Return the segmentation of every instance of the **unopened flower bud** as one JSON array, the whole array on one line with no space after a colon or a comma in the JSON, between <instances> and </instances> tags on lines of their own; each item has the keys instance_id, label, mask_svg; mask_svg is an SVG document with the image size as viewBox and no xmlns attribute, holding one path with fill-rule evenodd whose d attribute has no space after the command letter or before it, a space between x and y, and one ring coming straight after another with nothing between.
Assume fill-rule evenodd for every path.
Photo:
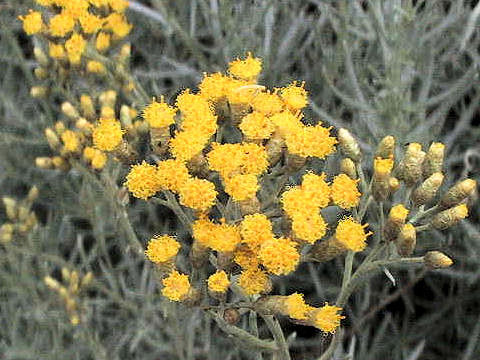
<instances>
[{"instance_id":1,"label":"unopened flower bud","mask_svg":"<svg viewBox=\"0 0 480 360\"><path fill-rule=\"evenodd\" d=\"M63 122L59 121L55 123L55 130L58 135L60 135L66 130L65 125Z\"/></svg>"},{"instance_id":2,"label":"unopened flower bud","mask_svg":"<svg viewBox=\"0 0 480 360\"><path fill-rule=\"evenodd\" d=\"M86 119L82 117L75 122L75 127L82 131L85 134L89 134L92 132L93 128L93 124Z\"/></svg>"},{"instance_id":3,"label":"unopened flower bud","mask_svg":"<svg viewBox=\"0 0 480 360\"><path fill-rule=\"evenodd\" d=\"M423 173L424 177L428 177L435 173L442 172L443 163L444 157L444 152L445 146L441 143L432 143L426 155L425 160L423 166Z\"/></svg>"},{"instance_id":4,"label":"unopened flower bud","mask_svg":"<svg viewBox=\"0 0 480 360\"><path fill-rule=\"evenodd\" d=\"M309 261L324 262L329 261L345 253L346 249L342 244L335 240L335 237L332 237L326 240L316 242L312 248L309 255Z\"/></svg>"},{"instance_id":5,"label":"unopened flower bud","mask_svg":"<svg viewBox=\"0 0 480 360\"><path fill-rule=\"evenodd\" d=\"M73 326L77 326L80 322L79 316L77 314L73 314L70 318L70 322Z\"/></svg>"},{"instance_id":6,"label":"unopened flower bud","mask_svg":"<svg viewBox=\"0 0 480 360\"><path fill-rule=\"evenodd\" d=\"M102 106L107 106L113 108L115 107L116 99L117 95L116 91L112 90L111 90L103 92L99 97L99 100Z\"/></svg>"},{"instance_id":7,"label":"unopened flower bud","mask_svg":"<svg viewBox=\"0 0 480 360\"><path fill-rule=\"evenodd\" d=\"M476 188L476 181L471 179L466 179L459 182L448 190L446 194L442 198L439 203L439 207L442 209L448 208L458 204L465 199L473 194Z\"/></svg>"},{"instance_id":8,"label":"unopened flower bud","mask_svg":"<svg viewBox=\"0 0 480 360\"><path fill-rule=\"evenodd\" d=\"M412 200L414 204L419 205L424 205L433 199L437 192L443 181L444 177L442 173L434 173L429 177L413 192L412 196Z\"/></svg>"},{"instance_id":9,"label":"unopened flower bud","mask_svg":"<svg viewBox=\"0 0 480 360\"><path fill-rule=\"evenodd\" d=\"M49 145L52 150L58 149L58 148L60 145L60 140L55 132L50 128L46 128L44 132L46 138Z\"/></svg>"},{"instance_id":10,"label":"unopened flower bud","mask_svg":"<svg viewBox=\"0 0 480 360\"><path fill-rule=\"evenodd\" d=\"M132 126L132 121L130 109L127 105L122 105L120 111L120 122L121 122L123 127L126 128Z\"/></svg>"},{"instance_id":11,"label":"unopened flower bud","mask_svg":"<svg viewBox=\"0 0 480 360\"><path fill-rule=\"evenodd\" d=\"M2 199L4 204L7 217L10 220L16 220L17 216L18 216L17 207L17 202L13 198L7 197L3 197L3 199Z\"/></svg>"},{"instance_id":12,"label":"unopened flower bud","mask_svg":"<svg viewBox=\"0 0 480 360\"><path fill-rule=\"evenodd\" d=\"M392 194L394 193L400 188L400 184L399 180L395 177L390 177L389 180L390 193Z\"/></svg>"},{"instance_id":13,"label":"unopened flower bud","mask_svg":"<svg viewBox=\"0 0 480 360\"><path fill-rule=\"evenodd\" d=\"M89 73L102 75L106 74L107 71L105 66L101 62L95 61L88 61L86 68Z\"/></svg>"},{"instance_id":14,"label":"unopened flower bud","mask_svg":"<svg viewBox=\"0 0 480 360\"><path fill-rule=\"evenodd\" d=\"M69 268L63 267L61 270L62 278L64 281L68 281L70 280L70 276L71 274L70 270L67 269Z\"/></svg>"},{"instance_id":15,"label":"unopened flower bud","mask_svg":"<svg viewBox=\"0 0 480 360\"><path fill-rule=\"evenodd\" d=\"M410 143L406 151L403 159L399 165L397 172L397 176L407 184L407 186L412 186L418 181L419 181L422 175L422 165L424 161L426 154L422 150L421 144L417 143Z\"/></svg>"},{"instance_id":16,"label":"unopened flower bud","mask_svg":"<svg viewBox=\"0 0 480 360\"><path fill-rule=\"evenodd\" d=\"M359 145L355 138L351 134L348 130L344 128L340 128L338 132L338 136L337 136L340 147L345 156L350 157L353 161L358 162L361 158L361 153Z\"/></svg>"},{"instance_id":17,"label":"unopened flower bud","mask_svg":"<svg viewBox=\"0 0 480 360\"><path fill-rule=\"evenodd\" d=\"M101 115L100 113L101 118L114 119L115 117L115 111L113 107L107 106L102 106L101 109Z\"/></svg>"},{"instance_id":18,"label":"unopened flower bud","mask_svg":"<svg viewBox=\"0 0 480 360\"><path fill-rule=\"evenodd\" d=\"M87 287L92 283L93 277L93 273L91 272L89 272L82 278L80 286L82 288Z\"/></svg>"},{"instance_id":19,"label":"unopened flower bud","mask_svg":"<svg viewBox=\"0 0 480 360\"><path fill-rule=\"evenodd\" d=\"M68 117L73 120L77 119L80 116L78 112L74 106L69 102L64 102L63 104L62 102L61 108L62 112Z\"/></svg>"},{"instance_id":20,"label":"unopened flower bud","mask_svg":"<svg viewBox=\"0 0 480 360\"><path fill-rule=\"evenodd\" d=\"M14 229L14 225L10 223L5 223L0 226L0 243L6 243L10 242L13 238Z\"/></svg>"},{"instance_id":21,"label":"unopened flower bud","mask_svg":"<svg viewBox=\"0 0 480 360\"><path fill-rule=\"evenodd\" d=\"M44 278L44 282L50 289L57 290L57 292L60 288L60 283L56 280L53 278L49 276L47 276Z\"/></svg>"},{"instance_id":22,"label":"unopened flower bud","mask_svg":"<svg viewBox=\"0 0 480 360\"><path fill-rule=\"evenodd\" d=\"M47 78L48 77L48 73L46 69L42 67L37 67L39 68L35 68L34 73L37 79L42 80Z\"/></svg>"},{"instance_id":23,"label":"unopened flower bud","mask_svg":"<svg viewBox=\"0 0 480 360\"><path fill-rule=\"evenodd\" d=\"M93 102L92 98L88 95L81 95L80 100L80 104L82 115L86 118L90 120L93 120L96 116L95 108Z\"/></svg>"},{"instance_id":24,"label":"unopened flower bud","mask_svg":"<svg viewBox=\"0 0 480 360\"><path fill-rule=\"evenodd\" d=\"M18 209L18 221L24 223L28 218L30 213L30 209L28 207L24 206L20 206Z\"/></svg>"},{"instance_id":25,"label":"unopened flower bud","mask_svg":"<svg viewBox=\"0 0 480 360\"><path fill-rule=\"evenodd\" d=\"M47 94L48 91L46 87L42 86L33 86L30 91L30 95L34 98L45 98Z\"/></svg>"},{"instance_id":26,"label":"unopened flower bud","mask_svg":"<svg viewBox=\"0 0 480 360\"><path fill-rule=\"evenodd\" d=\"M407 222L402 228L396 240L396 244L398 252L401 256L407 256L412 254L415 248L416 244L416 232L415 227L411 224Z\"/></svg>"},{"instance_id":27,"label":"unopened flower bud","mask_svg":"<svg viewBox=\"0 0 480 360\"><path fill-rule=\"evenodd\" d=\"M340 171L348 176L352 179L357 179L357 173L356 169L355 164L352 159L348 158L344 158L341 160L340 167Z\"/></svg>"},{"instance_id":28,"label":"unopened flower bud","mask_svg":"<svg viewBox=\"0 0 480 360\"><path fill-rule=\"evenodd\" d=\"M445 268L450 267L453 263L453 261L446 255L441 252L437 251L429 251L431 252L427 252L424 256L424 260L425 264L428 268L433 269Z\"/></svg>"},{"instance_id":29,"label":"unopened flower bud","mask_svg":"<svg viewBox=\"0 0 480 360\"><path fill-rule=\"evenodd\" d=\"M226 322L231 325L235 325L239 321L240 317L238 310L234 309L226 309L223 314L223 317Z\"/></svg>"},{"instance_id":30,"label":"unopened flower bud","mask_svg":"<svg viewBox=\"0 0 480 360\"><path fill-rule=\"evenodd\" d=\"M34 201L38 198L39 192L38 187L35 185L30 188L30 189L27 196L27 199L30 203Z\"/></svg>"},{"instance_id":31,"label":"unopened flower bud","mask_svg":"<svg viewBox=\"0 0 480 360\"><path fill-rule=\"evenodd\" d=\"M432 219L431 224L433 227L439 230L443 230L448 228L456 224L461 220L468 216L468 209L466 204L461 204L443 211L439 213Z\"/></svg>"},{"instance_id":32,"label":"unopened flower bud","mask_svg":"<svg viewBox=\"0 0 480 360\"><path fill-rule=\"evenodd\" d=\"M68 163L63 157L59 156L56 156L52 158L52 163L55 168L63 171L67 171L70 169L70 165Z\"/></svg>"},{"instance_id":33,"label":"unopened flower bud","mask_svg":"<svg viewBox=\"0 0 480 360\"><path fill-rule=\"evenodd\" d=\"M389 213L386 223L384 231L384 236L387 241L392 241L397 237L404 225L409 212L409 210L405 208L404 204L399 204L392 207Z\"/></svg>"},{"instance_id":34,"label":"unopened flower bud","mask_svg":"<svg viewBox=\"0 0 480 360\"><path fill-rule=\"evenodd\" d=\"M375 157L379 157L385 159L389 158L393 158L394 154L395 142L395 138L392 136L387 136L382 139L377 148L375 155Z\"/></svg>"},{"instance_id":35,"label":"unopened flower bud","mask_svg":"<svg viewBox=\"0 0 480 360\"><path fill-rule=\"evenodd\" d=\"M391 158L385 159L379 158L374 159L374 170L372 186L372 195L376 201L385 201L390 193L390 176L393 166L393 161Z\"/></svg>"},{"instance_id":36,"label":"unopened flower bud","mask_svg":"<svg viewBox=\"0 0 480 360\"><path fill-rule=\"evenodd\" d=\"M52 169L53 167L53 163L51 158L47 157L37 157L35 160L35 164L38 168L45 169Z\"/></svg>"},{"instance_id":37,"label":"unopened flower bud","mask_svg":"<svg viewBox=\"0 0 480 360\"><path fill-rule=\"evenodd\" d=\"M49 62L47 55L45 53L40 47L36 46L34 48L34 56L35 58L41 66L46 67L48 66Z\"/></svg>"}]
</instances>

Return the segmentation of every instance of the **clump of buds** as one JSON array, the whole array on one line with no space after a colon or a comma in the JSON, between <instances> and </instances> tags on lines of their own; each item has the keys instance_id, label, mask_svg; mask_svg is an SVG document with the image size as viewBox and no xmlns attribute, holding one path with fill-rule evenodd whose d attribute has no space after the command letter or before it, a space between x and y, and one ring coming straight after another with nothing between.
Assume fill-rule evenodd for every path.
<instances>
[{"instance_id":1,"label":"clump of buds","mask_svg":"<svg viewBox=\"0 0 480 360\"><path fill-rule=\"evenodd\" d=\"M30 190L26 198L20 201L18 201L10 197L3 197L2 199L8 221L0 226L0 243L7 243L13 240L17 236L21 237L24 236L34 228L37 224L37 218L35 214L31 209L34 202L37 198L39 193L37 186L33 186Z\"/></svg>"},{"instance_id":2,"label":"clump of buds","mask_svg":"<svg viewBox=\"0 0 480 360\"><path fill-rule=\"evenodd\" d=\"M91 283L93 279L93 274L90 272L81 277L77 271L71 271L64 267L61 272L62 274L62 282L58 281L52 277L46 276L44 280L45 285L50 289L56 292L60 299L63 303L71 324L75 326L81 322L82 309L81 308L81 296Z\"/></svg>"}]
</instances>

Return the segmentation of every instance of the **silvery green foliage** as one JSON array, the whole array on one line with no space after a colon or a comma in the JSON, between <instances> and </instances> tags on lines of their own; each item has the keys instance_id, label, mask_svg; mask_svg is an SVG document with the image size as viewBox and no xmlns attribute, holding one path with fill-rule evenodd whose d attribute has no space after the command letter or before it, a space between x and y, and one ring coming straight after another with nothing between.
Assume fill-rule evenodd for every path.
<instances>
[{"instance_id":1,"label":"silvery green foliage","mask_svg":"<svg viewBox=\"0 0 480 360\"><path fill-rule=\"evenodd\" d=\"M433 140L446 142L448 183L467 176L479 179L479 39L480 6L473 1L400 1L196 0L132 1L129 16L135 26L132 36L134 74L152 95L166 94L171 98L175 93L198 82L204 72L223 71L231 59L250 51L265 60L262 81L269 86L282 86L293 80L305 80L312 99L307 118L350 129L358 137L365 152L370 153L381 136L392 134L403 143L416 140L426 146ZM29 88L35 84L31 41L22 34L18 16L34 5L29 1L6 0L0 7L0 194L21 197L33 183L40 187L41 197L35 204L43 225L26 237L0 249L0 353L6 359L51 359L68 357L78 359L251 359L255 355L236 347L200 312L176 307L162 300L156 288L157 280L150 264L128 247L119 211L119 197L112 185L107 193L99 180L82 172L61 173L35 169L33 158L50 154L41 132L59 118L58 105L29 98ZM478 308L480 235L478 205L468 220L447 235L432 233L419 240L419 253L427 249L443 249L457 261L453 268L433 273L391 271L398 285L394 286L386 276L374 278L351 299L343 339L334 355L338 359L476 359L480 353ZM94 271L96 281L84 300L86 326L71 327L58 299L41 283L44 275L57 275L62 265L83 272ZM279 294L302 290L313 305L319 299L335 299L340 283L342 263L335 261L329 264L302 267L299 272L276 284ZM154 232L171 231L179 227L167 210L142 202L133 202L129 215L138 236L144 243ZM285 324L294 359L316 359L327 345L330 339L311 329ZM124 172L114 166L107 171L120 182Z\"/></svg>"}]
</instances>

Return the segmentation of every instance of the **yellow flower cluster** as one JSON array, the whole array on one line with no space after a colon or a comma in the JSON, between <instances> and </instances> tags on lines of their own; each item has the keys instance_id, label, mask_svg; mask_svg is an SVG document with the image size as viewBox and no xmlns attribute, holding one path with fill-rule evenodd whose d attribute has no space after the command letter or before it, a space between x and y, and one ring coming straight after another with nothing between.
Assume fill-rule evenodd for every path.
<instances>
[{"instance_id":1,"label":"yellow flower cluster","mask_svg":"<svg viewBox=\"0 0 480 360\"><path fill-rule=\"evenodd\" d=\"M50 56L55 59L62 59L65 55L72 65L78 65L85 51L87 39L95 38L97 50L104 51L110 46L111 38L122 39L129 33L132 27L125 18L124 13L129 4L127 0L90 1L86 0L65 1L55 0L49 1L45 0L37 1L38 4L48 8L41 12L30 10L28 14L19 17L23 24L24 31L29 35L39 34L48 39L54 38L50 43ZM44 18L48 19L48 23L44 23Z\"/></svg>"},{"instance_id":2,"label":"yellow flower cluster","mask_svg":"<svg viewBox=\"0 0 480 360\"><path fill-rule=\"evenodd\" d=\"M162 293L164 296L172 301L180 302L186 299L191 287L188 275L182 274L175 270L170 273L168 277L164 278L162 281L163 286Z\"/></svg>"},{"instance_id":3,"label":"yellow flower cluster","mask_svg":"<svg viewBox=\"0 0 480 360\"><path fill-rule=\"evenodd\" d=\"M172 237L167 235L157 235L152 238L149 242L146 249L145 254L148 259L153 262L158 264L163 263L169 261L176 256L180 248L180 244Z\"/></svg>"},{"instance_id":4,"label":"yellow flower cluster","mask_svg":"<svg viewBox=\"0 0 480 360\"><path fill-rule=\"evenodd\" d=\"M368 236L372 234L371 232L365 233L365 228L368 224L361 225L351 217L348 217L341 220L338 224L335 232L335 236L336 240L342 244L346 249L357 252L363 250L366 246L366 241Z\"/></svg>"},{"instance_id":5,"label":"yellow flower cluster","mask_svg":"<svg viewBox=\"0 0 480 360\"><path fill-rule=\"evenodd\" d=\"M207 281L209 290L216 293L224 293L227 291L230 284L227 273L225 271L221 270L222 271L218 271L210 276Z\"/></svg>"}]
</instances>

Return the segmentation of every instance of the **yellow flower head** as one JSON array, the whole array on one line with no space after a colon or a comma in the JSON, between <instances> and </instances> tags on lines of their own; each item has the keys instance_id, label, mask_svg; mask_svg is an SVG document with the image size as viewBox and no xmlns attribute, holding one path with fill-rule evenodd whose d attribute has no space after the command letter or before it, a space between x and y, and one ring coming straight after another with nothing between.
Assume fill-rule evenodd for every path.
<instances>
[{"instance_id":1,"label":"yellow flower head","mask_svg":"<svg viewBox=\"0 0 480 360\"><path fill-rule=\"evenodd\" d=\"M178 192L181 187L191 178L187 168L183 162L173 159L170 159L159 162L157 165L158 171L158 176L161 188L175 192Z\"/></svg>"},{"instance_id":2,"label":"yellow flower head","mask_svg":"<svg viewBox=\"0 0 480 360\"><path fill-rule=\"evenodd\" d=\"M92 168L98 170L103 169L107 161L107 155L103 152L97 149L94 149L95 151L91 160L91 164Z\"/></svg>"},{"instance_id":3,"label":"yellow flower head","mask_svg":"<svg viewBox=\"0 0 480 360\"><path fill-rule=\"evenodd\" d=\"M237 59L229 63L229 73L235 77L242 80L251 81L255 81L262 69L262 63L261 59L257 58L253 58L251 53L248 53L246 58L243 60L237 58Z\"/></svg>"},{"instance_id":4,"label":"yellow flower head","mask_svg":"<svg viewBox=\"0 0 480 360\"><path fill-rule=\"evenodd\" d=\"M23 16L18 17L23 23L23 28L26 34L28 35L32 35L38 33L42 30L43 26L43 22L42 17L40 12L36 11L34 11L30 9L28 14Z\"/></svg>"},{"instance_id":5,"label":"yellow flower head","mask_svg":"<svg viewBox=\"0 0 480 360\"><path fill-rule=\"evenodd\" d=\"M338 223L335 234L335 238L347 249L356 252L362 251L366 246L366 238L373 233L370 232L366 234L364 228L368 226L368 224L363 225L357 222L351 217L346 217Z\"/></svg>"},{"instance_id":6,"label":"yellow flower head","mask_svg":"<svg viewBox=\"0 0 480 360\"><path fill-rule=\"evenodd\" d=\"M180 203L185 206L200 211L207 211L215 204L217 193L215 189L215 185L211 182L207 180L203 179L195 178L189 178L178 190L180 197Z\"/></svg>"},{"instance_id":7,"label":"yellow flower head","mask_svg":"<svg viewBox=\"0 0 480 360\"><path fill-rule=\"evenodd\" d=\"M212 112L211 104L204 97L199 94L194 94L190 92L190 89L185 89L181 94L177 96L176 101L176 105L183 115L186 116L190 115L197 116L201 116Z\"/></svg>"},{"instance_id":8,"label":"yellow flower head","mask_svg":"<svg viewBox=\"0 0 480 360\"><path fill-rule=\"evenodd\" d=\"M330 199L330 195L331 191L330 188L325 180L325 174L318 175L312 172L308 172L303 176L302 180L301 189L306 193L309 198L310 196L312 200L318 208L323 208L329 205Z\"/></svg>"},{"instance_id":9,"label":"yellow flower head","mask_svg":"<svg viewBox=\"0 0 480 360\"><path fill-rule=\"evenodd\" d=\"M327 225L322 216L318 212L314 212L306 216L302 215L293 217L292 226L292 230L297 238L312 244L316 241L324 236L326 232Z\"/></svg>"},{"instance_id":10,"label":"yellow flower head","mask_svg":"<svg viewBox=\"0 0 480 360\"><path fill-rule=\"evenodd\" d=\"M266 272L258 268L251 267L244 270L240 275L238 279L238 284L245 294L250 295L254 295L270 291L271 285L270 280Z\"/></svg>"},{"instance_id":11,"label":"yellow flower head","mask_svg":"<svg viewBox=\"0 0 480 360\"><path fill-rule=\"evenodd\" d=\"M96 38L95 45L97 50L101 52L102 52L109 48L110 47L111 39L111 35L107 33L103 32L99 32Z\"/></svg>"},{"instance_id":12,"label":"yellow flower head","mask_svg":"<svg viewBox=\"0 0 480 360\"><path fill-rule=\"evenodd\" d=\"M83 151L83 157L86 159L91 161L93 158L95 154L96 149L95 149L92 147L85 147Z\"/></svg>"},{"instance_id":13,"label":"yellow flower head","mask_svg":"<svg viewBox=\"0 0 480 360\"><path fill-rule=\"evenodd\" d=\"M124 15L119 13L112 13L106 17L106 23L104 28L108 29L113 32L114 35L118 38L123 38L129 34L133 26L128 23Z\"/></svg>"},{"instance_id":14,"label":"yellow flower head","mask_svg":"<svg viewBox=\"0 0 480 360\"><path fill-rule=\"evenodd\" d=\"M172 237L168 235L155 235L148 243L147 248L145 252L146 257L151 261L158 264L167 262L176 256L180 248L180 244Z\"/></svg>"},{"instance_id":15,"label":"yellow flower head","mask_svg":"<svg viewBox=\"0 0 480 360\"><path fill-rule=\"evenodd\" d=\"M83 53L86 47L86 41L79 33L74 33L65 43L65 47L67 54L69 60L71 64L79 64Z\"/></svg>"},{"instance_id":16,"label":"yellow flower head","mask_svg":"<svg viewBox=\"0 0 480 360\"><path fill-rule=\"evenodd\" d=\"M301 119L303 115L299 112L293 115L290 111L283 111L270 116L270 120L275 126L280 135L284 137L289 133L296 131L303 126Z\"/></svg>"},{"instance_id":17,"label":"yellow flower head","mask_svg":"<svg viewBox=\"0 0 480 360\"><path fill-rule=\"evenodd\" d=\"M266 91L268 92L261 92L257 94L253 99L251 103L253 109L258 112L262 113L267 116L270 116L277 113L281 112L283 109L283 102L279 96L275 93L273 93Z\"/></svg>"},{"instance_id":18,"label":"yellow flower head","mask_svg":"<svg viewBox=\"0 0 480 360\"><path fill-rule=\"evenodd\" d=\"M395 161L391 158L383 159L379 157L376 157L374 161L374 172L377 174L385 176L390 174L393 168L394 162Z\"/></svg>"},{"instance_id":19,"label":"yellow flower head","mask_svg":"<svg viewBox=\"0 0 480 360\"><path fill-rule=\"evenodd\" d=\"M259 91L264 89L264 87L259 85L252 85L247 81L234 79L228 90L227 94L227 98L228 102L232 105L238 105L245 106L250 104L253 99Z\"/></svg>"},{"instance_id":20,"label":"yellow flower head","mask_svg":"<svg viewBox=\"0 0 480 360\"><path fill-rule=\"evenodd\" d=\"M101 62L97 61L88 61L86 66L87 72L97 74L104 74L106 73L106 69L104 65ZM105 116L103 113L102 116Z\"/></svg>"},{"instance_id":21,"label":"yellow flower head","mask_svg":"<svg viewBox=\"0 0 480 360\"><path fill-rule=\"evenodd\" d=\"M219 224L214 223L209 220L204 218L200 218L193 223L193 236L199 243L216 251L223 252L232 252L241 241L240 233L236 226L223 223Z\"/></svg>"},{"instance_id":22,"label":"yellow flower head","mask_svg":"<svg viewBox=\"0 0 480 360\"><path fill-rule=\"evenodd\" d=\"M152 196L156 193L161 190L160 181L159 183L157 167L153 165L147 164L144 160L141 164L137 164L132 166L130 171L126 177L126 181L125 184L128 190L136 197L145 200Z\"/></svg>"},{"instance_id":23,"label":"yellow flower head","mask_svg":"<svg viewBox=\"0 0 480 360\"><path fill-rule=\"evenodd\" d=\"M308 192L303 190L300 186L295 186L297 187L292 187L284 192L281 199L282 203L283 209L287 215L291 218L295 218L301 216L308 216L314 212L318 212L319 208L317 199L311 197L311 194Z\"/></svg>"},{"instance_id":24,"label":"yellow flower head","mask_svg":"<svg viewBox=\"0 0 480 360\"><path fill-rule=\"evenodd\" d=\"M234 262L244 269L254 268L258 268L260 264L257 255L256 251L253 251L251 247L247 246L247 244L241 244L237 246L234 252Z\"/></svg>"},{"instance_id":25,"label":"yellow flower head","mask_svg":"<svg viewBox=\"0 0 480 360\"><path fill-rule=\"evenodd\" d=\"M243 117L243 118L239 126L244 135L249 139L260 140L269 138L275 129L275 126L268 117L263 114L259 112L253 112Z\"/></svg>"},{"instance_id":26,"label":"yellow flower head","mask_svg":"<svg viewBox=\"0 0 480 360\"><path fill-rule=\"evenodd\" d=\"M259 186L257 176L252 174L238 174L231 177L224 179L225 185L225 192L231 196L234 200L238 201L242 201L246 200L251 199L256 196Z\"/></svg>"},{"instance_id":27,"label":"yellow flower head","mask_svg":"<svg viewBox=\"0 0 480 360\"><path fill-rule=\"evenodd\" d=\"M152 128L160 128L168 126L175 123L175 117L177 109L168 105L164 100L163 95L160 102L154 101L145 107L142 113L143 118L147 121Z\"/></svg>"},{"instance_id":28,"label":"yellow flower head","mask_svg":"<svg viewBox=\"0 0 480 360\"><path fill-rule=\"evenodd\" d=\"M83 32L86 34L91 34L95 33L101 29L103 25L104 21L103 19L95 15L90 13L87 10L80 15L79 20L80 23L82 27Z\"/></svg>"},{"instance_id":29,"label":"yellow flower head","mask_svg":"<svg viewBox=\"0 0 480 360\"><path fill-rule=\"evenodd\" d=\"M292 111L296 111L301 109L305 107L308 103L308 94L304 87L305 83L303 81L299 87L296 81L281 90L280 94L282 99L287 107Z\"/></svg>"},{"instance_id":30,"label":"yellow flower head","mask_svg":"<svg viewBox=\"0 0 480 360\"><path fill-rule=\"evenodd\" d=\"M209 139L204 137L203 134L196 133L195 131L177 131L174 138L170 139L169 144L170 150L173 156L180 161L188 161L201 152L204 148Z\"/></svg>"},{"instance_id":31,"label":"yellow flower head","mask_svg":"<svg viewBox=\"0 0 480 360\"><path fill-rule=\"evenodd\" d=\"M217 117L210 109L201 114L194 114L190 113L184 116L181 123L181 130L189 133L195 136L198 136L208 141L211 136L214 135L217 130Z\"/></svg>"},{"instance_id":32,"label":"yellow flower head","mask_svg":"<svg viewBox=\"0 0 480 360\"><path fill-rule=\"evenodd\" d=\"M108 4L113 11L116 12L123 12L128 8L129 2L126 0L107 0Z\"/></svg>"},{"instance_id":33,"label":"yellow flower head","mask_svg":"<svg viewBox=\"0 0 480 360\"><path fill-rule=\"evenodd\" d=\"M337 313L343 309L335 306L328 305L326 302L326 305L318 309L316 309L310 313L310 318L314 326L321 330L325 332L334 333L340 325L340 321L345 317Z\"/></svg>"},{"instance_id":34,"label":"yellow flower head","mask_svg":"<svg viewBox=\"0 0 480 360\"><path fill-rule=\"evenodd\" d=\"M285 297L284 304L289 317L293 319L300 320L305 320L308 318L308 314L312 309L312 307L306 304L303 297L303 294L295 293Z\"/></svg>"},{"instance_id":35,"label":"yellow flower head","mask_svg":"<svg viewBox=\"0 0 480 360\"><path fill-rule=\"evenodd\" d=\"M49 56L52 58L57 59L61 59L65 57L65 50L62 44L57 44L50 42L49 43Z\"/></svg>"},{"instance_id":36,"label":"yellow flower head","mask_svg":"<svg viewBox=\"0 0 480 360\"><path fill-rule=\"evenodd\" d=\"M265 215L260 213L245 216L240 225L240 233L242 238L242 242L248 245L250 249L254 250L258 250L261 244L268 240L273 239L274 237L271 221Z\"/></svg>"},{"instance_id":37,"label":"yellow flower head","mask_svg":"<svg viewBox=\"0 0 480 360\"><path fill-rule=\"evenodd\" d=\"M317 157L322 159L334 152L337 141L334 137L330 136L330 128L326 128L318 124L315 126L300 126L285 134L285 139L288 150L291 154L298 155L302 157Z\"/></svg>"},{"instance_id":38,"label":"yellow flower head","mask_svg":"<svg viewBox=\"0 0 480 360\"><path fill-rule=\"evenodd\" d=\"M80 146L80 142L77 134L73 131L69 130L65 130L62 134L61 137L62 141L64 144L64 149L68 152L74 152L78 151Z\"/></svg>"},{"instance_id":39,"label":"yellow flower head","mask_svg":"<svg viewBox=\"0 0 480 360\"><path fill-rule=\"evenodd\" d=\"M208 154L208 158L209 168L214 171L218 171L223 178L227 178L237 173L260 175L268 168L268 157L264 146L258 145L253 143L231 144L224 144L212 143L212 149Z\"/></svg>"},{"instance_id":40,"label":"yellow flower head","mask_svg":"<svg viewBox=\"0 0 480 360\"><path fill-rule=\"evenodd\" d=\"M75 20L71 15L64 12L59 13L61 14L56 15L50 19L49 26L49 30L51 35L58 37L65 37L68 33L72 31L75 25Z\"/></svg>"},{"instance_id":41,"label":"yellow flower head","mask_svg":"<svg viewBox=\"0 0 480 360\"><path fill-rule=\"evenodd\" d=\"M89 3L85 0L65 1L62 0L62 2L61 6L63 7L63 11L68 14L72 16L72 18L76 19L80 19L80 17L84 14L88 12Z\"/></svg>"},{"instance_id":42,"label":"yellow flower head","mask_svg":"<svg viewBox=\"0 0 480 360\"><path fill-rule=\"evenodd\" d=\"M249 174L260 175L266 171L269 165L268 160L268 156L266 150L264 146L251 143L242 143L242 153L243 151L242 161L240 165L240 169L243 174Z\"/></svg>"},{"instance_id":43,"label":"yellow flower head","mask_svg":"<svg viewBox=\"0 0 480 360\"><path fill-rule=\"evenodd\" d=\"M212 292L219 293L225 293L228 289L230 282L228 278L228 276L225 271L221 270L222 271L218 271L210 276L207 281L208 285L208 289Z\"/></svg>"},{"instance_id":44,"label":"yellow flower head","mask_svg":"<svg viewBox=\"0 0 480 360\"><path fill-rule=\"evenodd\" d=\"M236 86L235 80L230 77L224 75L220 73L208 74L205 73L203 79L199 85L200 93L201 96L209 100L216 102L223 98L225 98L230 91L232 91L232 88Z\"/></svg>"},{"instance_id":45,"label":"yellow flower head","mask_svg":"<svg viewBox=\"0 0 480 360\"><path fill-rule=\"evenodd\" d=\"M298 264L300 257L295 242L287 238L275 238L266 241L262 244L259 253L259 257L262 263L268 271L276 275L284 275L294 271Z\"/></svg>"},{"instance_id":46,"label":"yellow flower head","mask_svg":"<svg viewBox=\"0 0 480 360\"><path fill-rule=\"evenodd\" d=\"M170 273L170 275L162 280L163 287L162 294L169 299L173 301L181 301L185 300L189 292L190 288L190 283L187 275L178 273L179 272L175 270Z\"/></svg>"},{"instance_id":47,"label":"yellow flower head","mask_svg":"<svg viewBox=\"0 0 480 360\"><path fill-rule=\"evenodd\" d=\"M118 120L110 118L101 118L98 123L95 127L92 134L93 142L94 146L99 149L105 151L112 151L116 149L122 142L123 136L124 131L122 130L120 122Z\"/></svg>"},{"instance_id":48,"label":"yellow flower head","mask_svg":"<svg viewBox=\"0 0 480 360\"><path fill-rule=\"evenodd\" d=\"M403 204L398 204L394 206L390 209L389 216L389 220L391 220L396 223L404 223L408 215L409 211Z\"/></svg>"},{"instance_id":49,"label":"yellow flower head","mask_svg":"<svg viewBox=\"0 0 480 360\"><path fill-rule=\"evenodd\" d=\"M341 174L335 177L331 185L331 196L334 203L340 207L344 209L349 209L357 206L361 195L357 188L357 184L358 180L351 179L347 174Z\"/></svg>"},{"instance_id":50,"label":"yellow flower head","mask_svg":"<svg viewBox=\"0 0 480 360\"><path fill-rule=\"evenodd\" d=\"M45 7L52 6L54 4L54 0L35 0L36 3L40 5Z\"/></svg>"}]
</instances>

